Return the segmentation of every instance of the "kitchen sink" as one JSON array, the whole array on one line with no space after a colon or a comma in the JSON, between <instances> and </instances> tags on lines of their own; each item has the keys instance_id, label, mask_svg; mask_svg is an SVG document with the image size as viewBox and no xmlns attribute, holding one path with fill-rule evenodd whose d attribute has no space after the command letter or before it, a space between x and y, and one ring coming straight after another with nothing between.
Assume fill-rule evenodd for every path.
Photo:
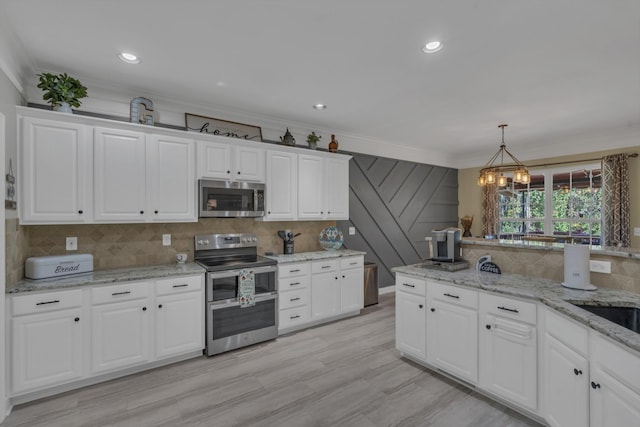
<instances>
[{"instance_id":1,"label":"kitchen sink","mask_svg":"<svg viewBox=\"0 0 640 427\"><path fill-rule=\"evenodd\" d=\"M640 308L634 307L599 306L583 304L572 302L572 304L624 327L640 334Z\"/></svg>"}]
</instances>

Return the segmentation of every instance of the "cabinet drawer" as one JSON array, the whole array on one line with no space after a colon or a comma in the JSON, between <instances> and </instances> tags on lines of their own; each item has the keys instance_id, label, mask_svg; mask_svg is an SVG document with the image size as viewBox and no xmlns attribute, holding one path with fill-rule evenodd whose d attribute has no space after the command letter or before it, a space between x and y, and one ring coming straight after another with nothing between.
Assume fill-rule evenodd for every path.
<instances>
[{"instance_id":1,"label":"cabinet drawer","mask_svg":"<svg viewBox=\"0 0 640 427\"><path fill-rule=\"evenodd\" d=\"M318 274L337 271L339 264L338 260L332 259L333 260L328 260L313 262L311 269L312 274Z\"/></svg>"},{"instance_id":2,"label":"cabinet drawer","mask_svg":"<svg viewBox=\"0 0 640 427\"><path fill-rule=\"evenodd\" d=\"M417 295L426 296L426 281L423 279L411 276L396 273L396 291L402 291L412 293Z\"/></svg>"},{"instance_id":3,"label":"cabinet drawer","mask_svg":"<svg viewBox=\"0 0 640 427\"><path fill-rule=\"evenodd\" d=\"M484 313L488 313L529 323L535 325L536 323L536 304L515 299L482 293L481 292L479 300L480 310Z\"/></svg>"},{"instance_id":4,"label":"cabinet drawer","mask_svg":"<svg viewBox=\"0 0 640 427\"><path fill-rule=\"evenodd\" d=\"M308 262L303 263L299 263L283 265L278 265L278 278L295 277L308 275L310 271L310 266Z\"/></svg>"},{"instance_id":5,"label":"cabinet drawer","mask_svg":"<svg viewBox=\"0 0 640 427\"><path fill-rule=\"evenodd\" d=\"M294 307L305 306L309 303L309 288L305 288L303 289L285 292L279 294L279 306L280 310L282 310Z\"/></svg>"},{"instance_id":6,"label":"cabinet drawer","mask_svg":"<svg viewBox=\"0 0 640 427\"><path fill-rule=\"evenodd\" d=\"M11 297L12 314L15 316L20 315L45 312L82 306L82 290L81 289L70 290L46 293L42 293Z\"/></svg>"},{"instance_id":7,"label":"cabinet drawer","mask_svg":"<svg viewBox=\"0 0 640 427\"><path fill-rule=\"evenodd\" d=\"M149 282L137 282L135 283L130 283L113 285L93 288L92 291L91 298L92 304L100 304L146 298L149 296Z\"/></svg>"},{"instance_id":8,"label":"cabinet drawer","mask_svg":"<svg viewBox=\"0 0 640 427\"><path fill-rule=\"evenodd\" d=\"M551 309L547 308L545 311L545 327L547 334L553 336L573 350L586 357L588 352L588 332L587 328L573 321L562 316Z\"/></svg>"},{"instance_id":9,"label":"cabinet drawer","mask_svg":"<svg viewBox=\"0 0 640 427\"><path fill-rule=\"evenodd\" d=\"M203 285L203 276L197 276L179 277L164 279L156 281L156 295L164 295L183 292L194 291L201 290Z\"/></svg>"},{"instance_id":10,"label":"cabinet drawer","mask_svg":"<svg viewBox=\"0 0 640 427\"><path fill-rule=\"evenodd\" d=\"M308 275L303 277L293 277L281 279L278 282L278 291L280 292L299 289L306 288L310 285L310 279Z\"/></svg>"},{"instance_id":11,"label":"cabinet drawer","mask_svg":"<svg viewBox=\"0 0 640 427\"><path fill-rule=\"evenodd\" d=\"M278 328L281 330L301 325L308 323L309 319L309 307L307 306L298 307L279 311L279 323Z\"/></svg>"},{"instance_id":12,"label":"cabinet drawer","mask_svg":"<svg viewBox=\"0 0 640 427\"><path fill-rule=\"evenodd\" d=\"M353 257L341 258L340 263L340 268L341 270L364 267L364 257L362 256L355 256L357 257Z\"/></svg>"},{"instance_id":13,"label":"cabinet drawer","mask_svg":"<svg viewBox=\"0 0 640 427\"><path fill-rule=\"evenodd\" d=\"M478 308L478 292L476 291L429 281L428 286L427 293L430 299L437 300L460 306L476 309Z\"/></svg>"}]
</instances>

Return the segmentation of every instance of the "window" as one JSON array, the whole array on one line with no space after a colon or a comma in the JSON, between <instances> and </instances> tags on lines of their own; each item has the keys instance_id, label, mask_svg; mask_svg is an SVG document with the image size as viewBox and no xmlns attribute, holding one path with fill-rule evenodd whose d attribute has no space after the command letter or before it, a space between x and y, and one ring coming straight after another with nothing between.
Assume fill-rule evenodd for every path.
<instances>
[{"instance_id":1,"label":"window","mask_svg":"<svg viewBox=\"0 0 640 427\"><path fill-rule=\"evenodd\" d=\"M602 178L599 164L574 166L569 168L538 171L531 171L531 180L529 184L517 184L509 176L507 187L498 191L499 221L498 228L501 238L520 238L524 235L538 235L555 236L557 241L577 241L593 244L600 244L602 225Z\"/></svg>"}]
</instances>

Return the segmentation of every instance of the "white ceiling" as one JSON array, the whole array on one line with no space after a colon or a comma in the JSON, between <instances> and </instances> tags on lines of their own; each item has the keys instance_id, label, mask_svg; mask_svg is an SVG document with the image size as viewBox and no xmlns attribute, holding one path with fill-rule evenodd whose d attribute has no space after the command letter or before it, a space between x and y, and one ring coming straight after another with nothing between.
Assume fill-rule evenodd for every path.
<instances>
[{"instance_id":1,"label":"white ceiling","mask_svg":"<svg viewBox=\"0 0 640 427\"><path fill-rule=\"evenodd\" d=\"M86 82L179 100L186 104L223 106L255 116L260 115L351 135L389 145L445 153L456 167L482 165L497 150L500 138L498 123L508 123L505 139L510 150L522 160L635 145L640 145L640 0L458 0L452 1L330 0L318 1L288 0L190 0L176 1L128 0L2 0L0 13L13 31L24 63L18 66L32 75L40 71L67 72ZM143 62L136 66L124 64L115 57L121 49L139 54ZM435 55L420 52L424 42L441 39L445 47ZM319 101L328 105L327 111L316 111L310 107Z\"/></svg>"}]
</instances>

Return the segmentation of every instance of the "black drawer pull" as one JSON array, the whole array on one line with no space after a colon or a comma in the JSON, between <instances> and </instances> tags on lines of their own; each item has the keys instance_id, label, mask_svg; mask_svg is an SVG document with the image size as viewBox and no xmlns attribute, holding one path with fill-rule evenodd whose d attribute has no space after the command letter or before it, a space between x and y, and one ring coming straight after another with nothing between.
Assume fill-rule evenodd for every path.
<instances>
[{"instance_id":1,"label":"black drawer pull","mask_svg":"<svg viewBox=\"0 0 640 427\"><path fill-rule=\"evenodd\" d=\"M596 383L592 381L591 383L591 387L594 389L596 389L601 388L600 384Z\"/></svg>"},{"instance_id":2,"label":"black drawer pull","mask_svg":"<svg viewBox=\"0 0 640 427\"><path fill-rule=\"evenodd\" d=\"M577 375L582 375L582 371L575 368L574 369L574 374Z\"/></svg>"},{"instance_id":3,"label":"black drawer pull","mask_svg":"<svg viewBox=\"0 0 640 427\"><path fill-rule=\"evenodd\" d=\"M121 295L131 294L131 291L122 291L124 292L120 292L112 293L112 296L116 296Z\"/></svg>"},{"instance_id":4,"label":"black drawer pull","mask_svg":"<svg viewBox=\"0 0 640 427\"><path fill-rule=\"evenodd\" d=\"M295 297L297 298L292 298L291 297L290 302L297 301L301 299L300 297Z\"/></svg>"},{"instance_id":5,"label":"black drawer pull","mask_svg":"<svg viewBox=\"0 0 640 427\"><path fill-rule=\"evenodd\" d=\"M447 293L444 293L443 295L448 297L457 299L461 298L459 296Z\"/></svg>"},{"instance_id":6,"label":"black drawer pull","mask_svg":"<svg viewBox=\"0 0 640 427\"><path fill-rule=\"evenodd\" d=\"M294 282L289 284L291 285L289 286L296 286L302 284L299 282Z\"/></svg>"},{"instance_id":7,"label":"black drawer pull","mask_svg":"<svg viewBox=\"0 0 640 427\"><path fill-rule=\"evenodd\" d=\"M79 322L80 318L79 317L75 317L74 321L77 322Z\"/></svg>"},{"instance_id":8,"label":"black drawer pull","mask_svg":"<svg viewBox=\"0 0 640 427\"><path fill-rule=\"evenodd\" d=\"M356 265L359 263L357 262L352 262L348 265Z\"/></svg>"},{"instance_id":9,"label":"black drawer pull","mask_svg":"<svg viewBox=\"0 0 640 427\"><path fill-rule=\"evenodd\" d=\"M499 306L498 309L514 313L518 313L520 312L516 309L513 309L505 307Z\"/></svg>"},{"instance_id":10,"label":"black drawer pull","mask_svg":"<svg viewBox=\"0 0 640 427\"><path fill-rule=\"evenodd\" d=\"M41 305L45 305L50 304L60 303L60 300L51 300L53 301L48 301L36 303L37 306Z\"/></svg>"},{"instance_id":11,"label":"black drawer pull","mask_svg":"<svg viewBox=\"0 0 640 427\"><path fill-rule=\"evenodd\" d=\"M403 286L412 287L410 288L415 288L415 285L404 283L403 282Z\"/></svg>"},{"instance_id":12,"label":"black drawer pull","mask_svg":"<svg viewBox=\"0 0 640 427\"><path fill-rule=\"evenodd\" d=\"M171 286L174 288L178 288L187 287L190 285L186 284L181 284L177 285L175 285Z\"/></svg>"},{"instance_id":13,"label":"black drawer pull","mask_svg":"<svg viewBox=\"0 0 640 427\"><path fill-rule=\"evenodd\" d=\"M290 270L290 273L300 272L302 270L298 269L294 269L296 270Z\"/></svg>"},{"instance_id":14,"label":"black drawer pull","mask_svg":"<svg viewBox=\"0 0 640 427\"><path fill-rule=\"evenodd\" d=\"M300 315L296 315L294 316L290 316L290 317L291 320L302 317Z\"/></svg>"},{"instance_id":15,"label":"black drawer pull","mask_svg":"<svg viewBox=\"0 0 640 427\"><path fill-rule=\"evenodd\" d=\"M320 267L323 269L331 268L331 265L326 265L324 266Z\"/></svg>"}]
</instances>

